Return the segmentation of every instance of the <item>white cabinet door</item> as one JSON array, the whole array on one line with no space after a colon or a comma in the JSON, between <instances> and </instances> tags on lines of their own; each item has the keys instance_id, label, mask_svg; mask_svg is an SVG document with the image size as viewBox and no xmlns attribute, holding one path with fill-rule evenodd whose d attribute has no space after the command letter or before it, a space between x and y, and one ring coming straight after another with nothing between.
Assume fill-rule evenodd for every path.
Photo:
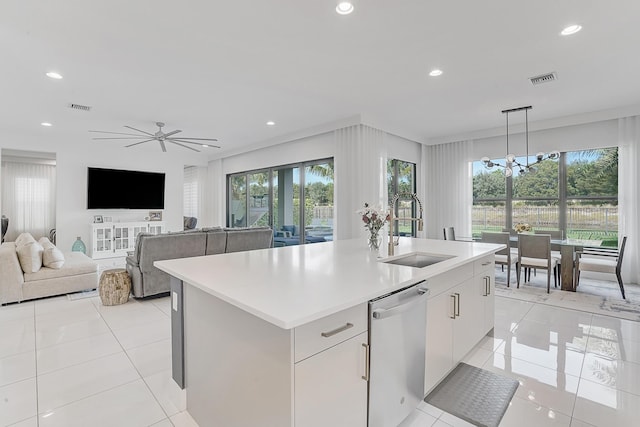
<instances>
[{"instance_id":1,"label":"white cabinet door","mask_svg":"<svg viewBox=\"0 0 640 427\"><path fill-rule=\"evenodd\" d=\"M453 322L453 359L456 364L459 361L476 345L483 335L485 314L484 309L484 302L480 286L478 286L476 278L472 278L453 288L451 293L456 299L456 304L455 319Z\"/></svg>"},{"instance_id":2,"label":"white cabinet door","mask_svg":"<svg viewBox=\"0 0 640 427\"><path fill-rule=\"evenodd\" d=\"M425 379L425 393L431 390L453 367L452 347L453 339L453 321L454 299L449 291L428 300L427 305L426 344Z\"/></svg>"},{"instance_id":3,"label":"white cabinet door","mask_svg":"<svg viewBox=\"0 0 640 427\"><path fill-rule=\"evenodd\" d=\"M491 267L483 271L477 278L478 282L478 286L480 286L483 297L484 309L484 322L483 333L487 334L490 330L494 328L495 318L495 273L493 263Z\"/></svg>"},{"instance_id":4,"label":"white cabinet door","mask_svg":"<svg viewBox=\"0 0 640 427\"><path fill-rule=\"evenodd\" d=\"M114 251L117 252L127 251L130 245L131 231L130 227L125 223L121 223L113 226L114 242Z\"/></svg>"},{"instance_id":5,"label":"white cabinet door","mask_svg":"<svg viewBox=\"0 0 640 427\"><path fill-rule=\"evenodd\" d=\"M148 232L154 234L160 234L164 232L165 230L165 226L164 222L159 222L155 223L149 223L148 226Z\"/></svg>"},{"instance_id":6,"label":"white cabinet door","mask_svg":"<svg viewBox=\"0 0 640 427\"><path fill-rule=\"evenodd\" d=\"M94 258L110 257L113 252L113 229L112 225L98 225L94 224L92 227L92 249L91 256Z\"/></svg>"},{"instance_id":7,"label":"white cabinet door","mask_svg":"<svg viewBox=\"0 0 640 427\"><path fill-rule=\"evenodd\" d=\"M295 427L322 427L343 425L353 427L366 427L367 423L368 382L362 378L366 374L365 370L368 363L366 346L368 342L367 333L364 332L342 343L314 355L295 364L294 372L295 378L294 407Z\"/></svg>"}]
</instances>

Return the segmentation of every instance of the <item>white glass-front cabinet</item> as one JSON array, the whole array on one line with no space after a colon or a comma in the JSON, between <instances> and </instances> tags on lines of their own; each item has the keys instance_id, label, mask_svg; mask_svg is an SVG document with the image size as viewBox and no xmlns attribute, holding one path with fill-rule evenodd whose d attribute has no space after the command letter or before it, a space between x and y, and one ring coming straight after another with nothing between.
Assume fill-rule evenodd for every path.
<instances>
[{"instance_id":1,"label":"white glass-front cabinet","mask_svg":"<svg viewBox=\"0 0 640 427\"><path fill-rule=\"evenodd\" d=\"M113 223L91 224L91 251L90 256L94 259L126 256L128 251L133 251L135 247L136 236L142 232L155 234L159 234L165 231L165 226L164 222L123 222L119 223Z\"/></svg>"}]
</instances>

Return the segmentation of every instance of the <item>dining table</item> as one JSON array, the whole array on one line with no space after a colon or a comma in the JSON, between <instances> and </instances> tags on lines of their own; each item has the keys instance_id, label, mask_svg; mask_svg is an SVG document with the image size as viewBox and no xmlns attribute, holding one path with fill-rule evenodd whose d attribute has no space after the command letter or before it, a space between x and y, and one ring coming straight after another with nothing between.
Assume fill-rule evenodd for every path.
<instances>
[{"instance_id":1,"label":"dining table","mask_svg":"<svg viewBox=\"0 0 640 427\"><path fill-rule=\"evenodd\" d=\"M560 265L561 267L561 278L560 280L561 290L576 292L575 276L574 273L576 252L581 251L584 247L595 248L599 248L601 241L595 240L571 239L555 239L551 238L551 246L552 250L559 250L561 255ZM517 247L518 241L518 235L510 235L511 247Z\"/></svg>"}]
</instances>

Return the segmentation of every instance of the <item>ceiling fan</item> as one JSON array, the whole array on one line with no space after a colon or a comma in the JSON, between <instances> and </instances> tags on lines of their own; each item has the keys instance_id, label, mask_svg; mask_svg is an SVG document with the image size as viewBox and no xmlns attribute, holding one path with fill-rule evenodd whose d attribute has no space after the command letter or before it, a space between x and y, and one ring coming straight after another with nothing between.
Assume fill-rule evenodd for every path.
<instances>
[{"instance_id":1,"label":"ceiling fan","mask_svg":"<svg viewBox=\"0 0 640 427\"><path fill-rule=\"evenodd\" d=\"M182 130L174 130L165 134L161 129L166 125L162 122L155 122L159 129L154 133L147 132L130 126L125 125L124 127L140 133L137 134L129 133L89 130L88 132L117 135L125 135L120 137L101 137L91 138L94 140L130 140L143 139L125 146L127 148L144 143L152 141L158 141L163 152L167 152L165 142L169 142L193 151L199 152L201 151L184 144L191 144L206 148L209 147L220 148L220 146L210 144L205 141L217 141L217 139L207 138L173 137ZM195 141L202 141L200 142L193 142Z\"/></svg>"}]
</instances>

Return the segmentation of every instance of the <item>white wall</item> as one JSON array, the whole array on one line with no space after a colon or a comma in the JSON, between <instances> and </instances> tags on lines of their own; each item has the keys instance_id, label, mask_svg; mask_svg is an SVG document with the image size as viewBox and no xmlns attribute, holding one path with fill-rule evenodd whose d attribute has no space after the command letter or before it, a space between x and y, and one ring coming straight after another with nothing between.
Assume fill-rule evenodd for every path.
<instances>
[{"instance_id":1,"label":"white wall","mask_svg":"<svg viewBox=\"0 0 640 427\"><path fill-rule=\"evenodd\" d=\"M202 226L226 225L226 178L228 174L313 160L328 158L334 158L334 162L341 162L337 153L335 133L331 131L290 141L277 145L209 162L209 183L216 193L210 203L211 214L207 219L207 224ZM384 143L388 157L416 163L420 166L421 144L392 134L385 134ZM359 199L359 195L355 194L351 196ZM419 189L423 183L418 182ZM336 210L340 207L336 205Z\"/></svg>"},{"instance_id":2,"label":"white wall","mask_svg":"<svg viewBox=\"0 0 640 427\"><path fill-rule=\"evenodd\" d=\"M57 245L64 251L69 251L77 236L81 237L85 244L89 245L89 231L93 215L110 215L116 220L141 220L148 215L148 210L86 210L87 184L87 167L96 167L137 170L165 173L165 208L162 216L170 231L183 229L183 170L185 164L205 166L208 161L197 153L181 153L173 150L163 154L157 145L145 144L136 148L122 148L120 144L109 142L98 143L85 136L69 135L49 135L37 132L30 135L4 135L2 148L51 152L56 154L57 191L56 212Z\"/></svg>"},{"instance_id":3,"label":"white wall","mask_svg":"<svg viewBox=\"0 0 640 427\"><path fill-rule=\"evenodd\" d=\"M335 144L332 131L296 140L281 144L221 159L217 159L209 162L209 186L214 193L208 204L210 211L203 226L226 226L226 178L228 174L301 162L333 157L335 150Z\"/></svg>"},{"instance_id":4,"label":"white wall","mask_svg":"<svg viewBox=\"0 0 640 427\"><path fill-rule=\"evenodd\" d=\"M618 142L618 120L608 120L598 122L541 130L529 133L529 154L533 155L539 151L548 152L553 150L564 151L570 151L617 146ZM506 155L506 134L487 138L477 139L473 141L474 158L478 160L485 156L495 159L503 159ZM509 133L509 151L517 156L526 154L524 134L520 133L514 134Z\"/></svg>"}]
</instances>

